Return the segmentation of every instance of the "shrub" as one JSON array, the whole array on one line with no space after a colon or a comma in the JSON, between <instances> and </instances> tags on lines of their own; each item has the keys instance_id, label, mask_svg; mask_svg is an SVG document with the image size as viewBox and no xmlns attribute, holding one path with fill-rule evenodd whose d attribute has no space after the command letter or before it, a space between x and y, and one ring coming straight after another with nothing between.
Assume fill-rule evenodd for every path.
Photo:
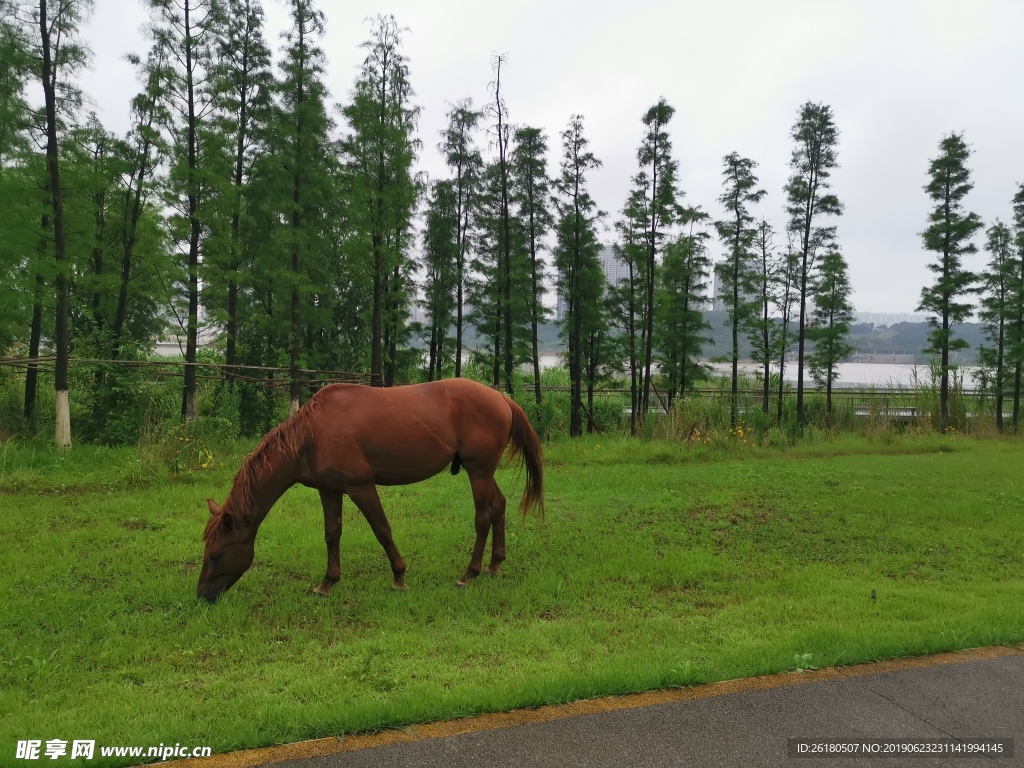
<instances>
[{"instance_id":1,"label":"shrub","mask_svg":"<svg viewBox=\"0 0 1024 768\"><path fill-rule=\"evenodd\" d=\"M218 416L198 418L164 427L157 436L149 436L140 446L144 451L149 450L153 451L173 474L180 476L214 469L217 465L215 449L219 449L234 440L237 434L236 425L229 420Z\"/></svg>"}]
</instances>

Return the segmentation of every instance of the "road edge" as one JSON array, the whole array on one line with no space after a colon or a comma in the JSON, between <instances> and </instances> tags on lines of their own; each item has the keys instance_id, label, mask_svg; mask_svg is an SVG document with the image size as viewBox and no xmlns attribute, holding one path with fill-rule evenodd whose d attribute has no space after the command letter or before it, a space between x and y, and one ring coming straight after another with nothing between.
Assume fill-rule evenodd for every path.
<instances>
[{"instance_id":1,"label":"road edge","mask_svg":"<svg viewBox=\"0 0 1024 768\"><path fill-rule=\"evenodd\" d=\"M736 679L682 688L588 699L569 703L480 715L340 738L330 737L274 746L218 754L207 757L160 763L177 768L249 768L299 759L326 756L339 753L486 731L613 711L762 690L936 666L986 660L1024 654L1024 643L1013 645L992 646L845 666Z\"/></svg>"}]
</instances>

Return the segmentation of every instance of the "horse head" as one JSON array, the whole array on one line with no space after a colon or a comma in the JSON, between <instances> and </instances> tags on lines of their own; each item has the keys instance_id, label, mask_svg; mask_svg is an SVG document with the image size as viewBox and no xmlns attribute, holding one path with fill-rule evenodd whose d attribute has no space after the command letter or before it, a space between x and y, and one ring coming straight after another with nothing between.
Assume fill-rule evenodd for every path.
<instances>
[{"instance_id":1,"label":"horse head","mask_svg":"<svg viewBox=\"0 0 1024 768\"><path fill-rule=\"evenodd\" d=\"M211 499L207 500L211 516L204 533L205 545L202 567L197 588L197 596L211 603L234 584L250 567L254 557L255 527L248 524L236 513L220 507Z\"/></svg>"}]
</instances>

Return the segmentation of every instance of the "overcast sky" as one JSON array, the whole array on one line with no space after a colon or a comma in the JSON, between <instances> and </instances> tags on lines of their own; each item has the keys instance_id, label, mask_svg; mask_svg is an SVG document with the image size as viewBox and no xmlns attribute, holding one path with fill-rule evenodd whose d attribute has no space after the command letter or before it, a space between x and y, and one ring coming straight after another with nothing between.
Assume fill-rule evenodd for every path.
<instances>
[{"instance_id":1,"label":"overcast sky","mask_svg":"<svg viewBox=\"0 0 1024 768\"><path fill-rule=\"evenodd\" d=\"M837 222L840 242L850 264L856 310L875 312L914 312L923 285L931 280L919 235L931 205L923 192L928 164L944 134L962 131L973 150L970 165L975 186L965 203L989 224L1011 218L1010 200L1024 177L1024 106L1019 79L1024 71L1024 0L704 0L697 2L535 0L501 3L476 0L395 0L386 6L370 0L320 0L328 22L322 46L328 57L327 83L334 103L346 101L363 54L358 45L369 36L368 17L391 12L409 30L404 39L416 104L423 108L418 134L424 145L418 167L436 179L447 174L436 147L449 103L471 96L478 106L487 101L493 53L508 54L503 84L511 122L545 128L549 138L551 174L557 173L559 134L573 113L582 113L593 153L605 164L591 175L591 191L611 224L622 207L635 167L644 111L663 96L677 111L669 128L685 202L721 217L721 159L732 150L755 160L767 197L754 211L784 230L783 193L792 146L789 133L801 104L809 100L831 105L840 133L838 170L832 175L833 187L846 209ZM83 84L107 128L122 133L128 126L128 100L140 87L124 56L128 52L145 52L145 10L132 0L96 0L96 10L84 33L95 57ZM270 42L277 48L288 16L283 0L266 0ZM980 269L986 258L982 252L968 265Z\"/></svg>"}]
</instances>

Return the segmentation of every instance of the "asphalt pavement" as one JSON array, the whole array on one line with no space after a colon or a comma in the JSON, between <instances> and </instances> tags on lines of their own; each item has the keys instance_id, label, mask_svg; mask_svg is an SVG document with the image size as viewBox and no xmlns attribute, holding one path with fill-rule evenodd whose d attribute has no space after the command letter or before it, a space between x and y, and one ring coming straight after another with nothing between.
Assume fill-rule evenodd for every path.
<instances>
[{"instance_id":1,"label":"asphalt pavement","mask_svg":"<svg viewBox=\"0 0 1024 768\"><path fill-rule=\"evenodd\" d=\"M820 766L882 767L1024 766L1024 648L998 647L908 660L715 684L681 691L646 694L475 718L350 739L306 742L305 758L287 759L303 752L301 745L229 755L215 757L195 765L273 765L279 768L467 768L509 766L551 767L686 766L787 766L791 768L816 768ZM813 757L820 749L848 749L847 757Z\"/></svg>"}]
</instances>

